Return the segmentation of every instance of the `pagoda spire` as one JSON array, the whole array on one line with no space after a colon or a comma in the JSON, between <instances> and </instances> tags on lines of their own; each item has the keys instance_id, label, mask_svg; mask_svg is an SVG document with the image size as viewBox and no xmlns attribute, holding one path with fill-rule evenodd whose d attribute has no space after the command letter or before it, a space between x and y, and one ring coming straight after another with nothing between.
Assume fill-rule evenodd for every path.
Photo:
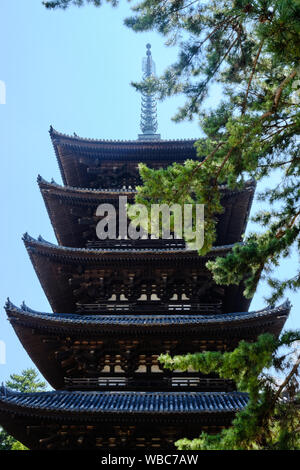
<instances>
[{"instance_id":1,"label":"pagoda spire","mask_svg":"<svg viewBox=\"0 0 300 470\"><path fill-rule=\"evenodd\" d=\"M156 133L158 125L157 122L157 114L156 99L154 94L149 92L142 92L141 111L141 117L140 126L143 134L139 134L139 140L156 140L160 139L160 135ZM145 80L150 77L155 75L155 64L152 58L151 51L151 45L148 43L146 46L146 56L143 60L142 71L143 69L143 79Z\"/></svg>"}]
</instances>

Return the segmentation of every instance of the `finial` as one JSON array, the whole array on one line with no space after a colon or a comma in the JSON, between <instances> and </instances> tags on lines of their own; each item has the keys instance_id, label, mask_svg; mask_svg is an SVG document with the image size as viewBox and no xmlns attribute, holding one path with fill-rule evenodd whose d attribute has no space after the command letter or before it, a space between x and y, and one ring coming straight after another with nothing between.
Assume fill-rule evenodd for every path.
<instances>
[{"instance_id":1,"label":"finial","mask_svg":"<svg viewBox=\"0 0 300 470\"><path fill-rule=\"evenodd\" d=\"M143 133L138 136L140 140L156 140L160 139L160 135L156 133L158 125L157 122L157 116L156 99L153 93L146 92L142 92L141 120L140 125ZM155 76L155 64L152 58L151 51L151 44L147 43L146 46L146 53L147 57L144 58L142 67L143 73L143 79L145 80L148 78Z\"/></svg>"}]
</instances>

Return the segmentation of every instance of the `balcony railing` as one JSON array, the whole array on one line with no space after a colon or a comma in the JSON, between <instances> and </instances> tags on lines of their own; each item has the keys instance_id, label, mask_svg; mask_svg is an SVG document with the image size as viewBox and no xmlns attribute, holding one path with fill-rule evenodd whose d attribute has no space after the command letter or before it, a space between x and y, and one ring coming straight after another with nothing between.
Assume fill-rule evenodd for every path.
<instances>
[{"instance_id":1,"label":"balcony railing","mask_svg":"<svg viewBox=\"0 0 300 470\"><path fill-rule=\"evenodd\" d=\"M128 239L117 239L113 240L104 240L88 241L86 247L90 249L125 249L123 250L132 249L185 249L185 241L181 239L140 239L136 240Z\"/></svg>"},{"instance_id":2,"label":"balcony railing","mask_svg":"<svg viewBox=\"0 0 300 470\"><path fill-rule=\"evenodd\" d=\"M103 314L108 313L123 314L133 314L137 313L144 314L191 314L195 313L212 314L216 314L221 313L222 306L222 302L214 303L182 303L178 302L162 303L155 302L151 303L141 302L132 303L124 301L125 302L113 302L89 304L77 303L77 313L88 314Z\"/></svg>"},{"instance_id":3,"label":"balcony railing","mask_svg":"<svg viewBox=\"0 0 300 470\"><path fill-rule=\"evenodd\" d=\"M212 391L231 391L235 390L234 382L232 381L218 378L206 378L194 376L168 377L163 377L160 379L154 379L150 376L139 377L135 376L130 378L126 377L105 377L92 378L65 378L65 384L67 389L72 390L88 390L106 389L113 390L120 389L125 389L140 390L138 389L150 390L193 389Z\"/></svg>"}]
</instances>

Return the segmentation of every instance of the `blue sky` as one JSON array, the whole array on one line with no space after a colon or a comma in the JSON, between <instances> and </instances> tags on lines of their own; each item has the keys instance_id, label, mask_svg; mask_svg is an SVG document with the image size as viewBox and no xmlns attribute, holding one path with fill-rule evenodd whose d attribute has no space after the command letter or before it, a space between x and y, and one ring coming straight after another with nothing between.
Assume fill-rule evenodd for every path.
<instances>
[{"instance_id":1,"label":"blue sky","mask_svg":"<svg viewBox=\"0 0 300 470\"><path fill-rule=\"evenodd\" d=\"M59 131L85 137L111 139L135 139L139 132L140 96L130 85L131 81L141 79L141 63L146 43L150 41L157 72L161 73L176 57L176 49L165 47L163 38L155 33L134 33L123 25L123 18L128 15L129 7L125 1L121 2L121 7L114 9L107 5L97 9L91 6L79 9L73 8L66 11L47 11L41 4L41 0L1 0L0 9L1 22L0 39L1 58L0 63L0 79L6 83L6 105L0 105L0 152L2 229L0 233L1 265L0 301L1 307L8 296L18 306L23 300L32 308L43 311L51 310L32 267L21 239L22 234L27 231L34 236L41 235L50 241L56 241L36 181L38 173L49 180L53 177L57 182L62 182L48 132L50 124ZM0 319L0 340L5 340L7 360L6 365L0 365L0 382L7 379L10 373L17 372L33 364L6 319L5 312L1 308ZM176 97L158 105L159 133L166 139L199 137L201 131L197 122L173 123L170 119L184 99ZM286 327L300 327L298 310L300 296L292 293L289 297L294 306ZM267 288L262 282L251 304L251 309L261 308L265 306L263 299ZM277 273L283 278L292 272L298 260L294 257L283 264ZM220 92L215 88L208 101L210 106L220 97ZM259 206L255 203L252 212Z\"/></svg>"}]
</instances>

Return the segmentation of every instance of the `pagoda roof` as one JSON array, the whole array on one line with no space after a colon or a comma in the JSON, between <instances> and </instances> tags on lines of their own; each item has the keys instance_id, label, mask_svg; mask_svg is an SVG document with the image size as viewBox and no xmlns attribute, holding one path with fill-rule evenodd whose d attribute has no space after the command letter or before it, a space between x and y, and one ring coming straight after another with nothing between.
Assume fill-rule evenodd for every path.
<instances>
[{"instance_id":1,"label":"pagoda roof","mask_svg":"<svg viewBox=\"0 0 300 470\"><path fill-rule=\"evenodd\" d=\"M226 254L233 248L234 244L212 247L211 251L206 256L199 256L198 252L193 250L168 248L148 248L134 249L129 252L121 249L111 248L106 248L102 249L68 247L54 244L44 239L40 236L36 239L25 232L23 239L25 245L29 253L40 253L44 255L59 257L72 260L82 260L89 262L104 260L110 261L116 259L120 261L123 259L135 259L152 260L156 258L171 259L173 260L174 256L184 259L206 260L217 256L221 256Z\"/></svg>"},{"instance_id":2,"label":"pagoda roof","mask_svg":"<svg viewBox=\"0 0 300 470\"><path fill-rule=\"evenodd\" d=\"M74 351L77 357L79 353L78 344L84 345L84 355L88 347L92 350L96 344L117 344L130 340L140 342L140 354L143 354L143 346L147 349L147 343L155 344L156 354L165 353L165 344L175 336L179 345L183 342L186 346L186 352L198 352L201 341L206 349L219 349L221 343L224 350L233 350L242 339L254 342L261 333L272 333L278 337L288 316L291 307L288 301L278 307L268 308L251 312L240 312L229 314L181 314L175 311L172 315L147 315L139 314L107 315L91 315L43 313L31 309L24 304L19 309L8 300L5 306L8 318L23 346L42 374L54 388L61 389L65 387L65 379L70 375L56 356L56 351L62 351L66 359L67 350L71 356ZM72 372L71 376L89 377L83 370ZM181 345L178 349L182 352L185 348ZM70 342L65 343L68 337Z\"/></svg>"},{"instance_id":3,"label":"pagoda roof","mask_svg":"<svg viewBox=\"0 0 300 470\"><path fill-rule=\"evenodd\" d=\"M245 407L248 401L248 394L239 392L232 392L226 393L218 392L133 392L110 392L78 392L58 391L27 393L14 392L2 386L0 390L0 412L8 409L17 413L36 414L43 412L52 412L56 415L65 412L75 415L80 421L83 414L85 417L98 415L100 420L104 414L132 415L175 414L189 413L189 414L237 412Z\"/></svg>"},{"instance_id":4,"label":"pagoda roof","mask_svg":"<svg viewBox=\"0 0 300 470\"><path fill-rule=\"evenodd\" d=\"M107 202L113 203L117 202L120 196L124 196L128 197L129 202L133 202L136 191L132 189L97 189L76 188L68 186L62 186L54 182L49 182L38 176L38 183L53 227L59 244L74 247L80 247L85 246L85 236L91 238L96 238L96 226L97 220L95 216L96 209L100 203ZM251 180L246 183L244 188L240 190L230 190L225 187L221 187L222 195L222 203L225 209L223 213L218 215L217 236L217 243L233 243L239 241L245 229L252 202L255 189L255 181ZM86 214L90 214L88 218Z\"/></svg>"},{"instance_id":5,"label":"pagoda roof","mask_svg":"<svg viewBox=\"0 0 300 470\"><path fill-rule=\"evenodd\" d=\"M88 188L76 187L65 185L61 185L52 179L51 182L46 180L42 176L38 175L37 181L41 189L48 190L68 198L76 198L80 196L85 199L97 199L101 196L105 198L108 196L116 197L117 198L121 195L133 195L137 194L137 190L130 188Z\"/></svg>"},{"instance_id":6,"label":"pagoda roof","mask_svg":"<svg viewBox=\"0 0 300 470\"><path fill-rule=\"evenodd\" d=\"M131 148L140 149L157 147L158 148L165 148L169 146L173 148L192 148L197 140L197 138L183 139L166 139L148 140L132 139L130 140L106 139L84 138L79 136L75 133L72 135L63 133L58 131L51 126L50 127L49 133L53 143L62 144L68 144L72 146L82 146L87 148L91 148L99 150L102 148Z\"/></svg>"},{"instance_id":7,"label":"pagoda roof","mask_svg":"<svg viewBox=\"0 0 300 470\"><path fill-rule=\"evenodd\" d=\"M35 311L24 304L19 308L8 300L5 306L6 311L10 321L32 327L37 326L46 328L59 329L66 326L70 332L71 328L87 329L90 334L95 334L98 329L102 332L105 327L111 331L118 333L122 328L142 330L146 328L148 332L153 331L158 331L162 332L164 327L167 329L177 327L181 328L190 327L194 328L197 324L205 330L228 324L228 328L232 329L237 324L241 325L245 322L249 328L249 321L255 324L261 324L261 321L279 320L282 327L287 318L291 308L289 300L277 307L267 307L261 310L246 312L240 312L221 314L189 314L181 315L177 313L170 315L163 315L159 314L153 315L132 314L114 315L85 315L69 313L47 313Z\"/></svg>"},{"instance_id":8,"label":"pagoda roof","mask_svg":"<svg viewBox=\"0 0 300 470\"><path fill-rule=\"evenodd\" d=\"M212 290L214 283L211 279L211 274L204 265L209 259L213 259L217 256L224 256L232 249L232 245L214 247L206 256L199 256L198 252L184 249L165 248L133 249L129 250L108 248L101 249L74 248L59 246L45 241L41 237L37 240L25 234L23 239L36 273L53 310L59 312L74 311L79 300L74 294L74 288L70 283L70 278L76 278L76 282L84 285L89 282L88 278L98 279L102 276L109 276L109 270L115 270L125 283L128 278L126 272L130 270L136 275L137 268L145 272L150 269L154 274L154 269L161 271L167 269L177 272L179 266L189 270L194 269L207 279L207 288ZM217 290L222 290L225 311L247 310L251 301L244 298L242 293L244 289L242 283L237 286L216 286Z\"/></svg>"},{"instance_id":9,"label":"pagoda roof","mask_svg":"<svg viewBox=\"0 0 300 470\"><path fill-rule=\"evenodd\" d=\"M72 136L60 133L51 127L49 132L56 155L64 184L77 185L75 181L79 183L79 186L84 186L83 182L87 180L80 170L80 157L86 162L111 161L127 161L144 162L157 161L174 162L172 161L182 162L188 159L197 159L196 149L194 145L197 139L161 140L153 140L149 141L139 140L129 140L125 141L111 140L101 140L81 138L76 135Z\"/></svg>"},{"instance_id":10,"label":"pagoda roof","mask_svg":"<svg viewBox=\"0 0 300 470\"><path fill-rule=\"evenodd\" d=\"M7 432L31 449L57 449L84 450L116 448L137 449L143 450L160 447L172 450L175 441L184 436L192 438L203 430L217 433L226 426L230 425L236 413L247 405L248 397L246 393L234 392L225 393L219 392L111 392L59 392L19 393L0 387L0 423ZM150 437L145 439L145 434Z\"/></svg>"}]
</instances>

